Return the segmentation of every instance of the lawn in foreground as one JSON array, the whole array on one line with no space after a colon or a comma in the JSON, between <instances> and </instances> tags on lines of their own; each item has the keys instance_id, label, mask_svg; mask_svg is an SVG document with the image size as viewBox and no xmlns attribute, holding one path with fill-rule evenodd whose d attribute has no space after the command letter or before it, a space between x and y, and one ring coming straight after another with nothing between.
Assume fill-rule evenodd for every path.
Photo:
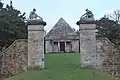
<instances>
[{"instance_id":1,"label":"lawn in foreground","mask_svg":"<svg viewBox=\"0 0 120 80\"><path fill-rule=\"evenodd\" d=\"M8 79L13 80L115 80L115 78L111 76L109 76L105 73L101 71L97 70L84 68L85 69L80 69L79 64L79 59L80 61L79 56L80 58L79 54L75 53L61 53L57 54L46 54L45 57L45 65L46 69L44 70L33 70L23 73L19 74L21 75L14 76Z\"/></svg>"}]
</instances>

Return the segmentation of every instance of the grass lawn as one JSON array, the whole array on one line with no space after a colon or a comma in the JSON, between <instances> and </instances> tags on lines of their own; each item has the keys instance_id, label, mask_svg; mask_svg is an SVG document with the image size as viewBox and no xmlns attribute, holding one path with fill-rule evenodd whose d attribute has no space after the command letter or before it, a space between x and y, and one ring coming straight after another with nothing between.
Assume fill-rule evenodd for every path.
<instances>
[{"instance_id":1,"label":"grass lawn","mask_svg":"<svg viewBox=\"0 0 120 80\"><path fill-rule=\"evenodd\" d=\"M57 54L46 54L45 57L45 65L46 69L42 70L34 70L23 73L22 73L19 75L8 78L11 80L115 80L115 78L111 76L109 76L105 73L101 71L97 70L84 68L85 69L80 69L79 66L79 56L80 58L79 54L73 53L61 53Z\"/></svg>"}]
</instances>

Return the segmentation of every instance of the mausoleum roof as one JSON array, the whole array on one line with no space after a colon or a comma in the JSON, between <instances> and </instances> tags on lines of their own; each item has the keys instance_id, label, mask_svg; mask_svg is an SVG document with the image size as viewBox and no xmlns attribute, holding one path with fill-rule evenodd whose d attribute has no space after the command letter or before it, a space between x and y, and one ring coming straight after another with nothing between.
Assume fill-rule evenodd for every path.
<instances>
[{"instance_id":1,"label":"mausoleum roof","mask_svg":"<svg viewBox=\"0 0 120 80\"><path fill-rule=\"evenodd\" d=\"M58 21L48 33L47 32L46 39L49 40L64 40L75 39L79 39L79 37L77 33L76 34L76 30L75 32L73 28L71 28L71 26L62 18L61 17Z\"/></svg>"}]
</instances>

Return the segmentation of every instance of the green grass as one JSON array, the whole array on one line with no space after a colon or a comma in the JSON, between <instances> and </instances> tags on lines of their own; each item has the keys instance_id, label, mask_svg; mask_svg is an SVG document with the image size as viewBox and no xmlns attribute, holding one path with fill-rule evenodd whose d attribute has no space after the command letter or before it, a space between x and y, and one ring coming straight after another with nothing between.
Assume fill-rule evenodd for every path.
<instances>
[{"instance_id":1,"label":"green grass","mask_svg":"<svg viewBox=\"0 0 120 80\"><path fill-rule=\"evenodd\" d=\"M68 53L62 54L58 53L60 54L46 54L45 57L45 65L46 69L42 70L33 70L23 73L22 73L19 75L8 78L11 80L115 80L115 78L111 76L107 76L109 75L104 72L98 70L85 68L84 69L80 69L79 64L79 56L80 58L79 54L73 53Z\"/></svg>"}]
</instances>

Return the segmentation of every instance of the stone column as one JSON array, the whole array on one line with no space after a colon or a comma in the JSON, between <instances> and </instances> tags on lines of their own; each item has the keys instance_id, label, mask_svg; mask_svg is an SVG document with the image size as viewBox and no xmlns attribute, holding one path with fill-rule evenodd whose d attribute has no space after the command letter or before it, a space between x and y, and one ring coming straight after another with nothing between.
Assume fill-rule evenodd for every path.
<instances>
[{"instance_id":1,"label":"stone column","mask_svg":"<svg viewBox=\"0 0 120 80\"><path fill-rule=\"evenodd\" d=\"M81 53L80 51L81 56L80 54L81 58L80 57L81 61L80 59L81 62L81 67L87 67L96 68L96 43L95 28L96 26L94 22L96 21L92 20L88 21L90 20L86 21L79 21L78 20L77 25L79 25L80 31L80 49Z\"/></svg>"},{"instance_id":2,"label":"stone column","mask_svg":"<svg viewBox=\"0 0 120 80\"><path fill-rule=\"evenodd\" d=\"M58 41L58 52L60 52L60 41Z\"/></svg>"},{"instance_id":3,"label":"stone column","mask_svg":"<svg viewBox=\"0 0 120 80\"><path fill-rule=\"evenodd\" d=\"M66 40L65 43L65 53L67 51L66 48Z\"/></svg>"},{"instance_id":4,"label":"stone column","mask_svg":"<svg viewBox=\"0 0 120 80\"><path fill-rule=\"evenodd\" d=\"M38 68L43 69L44 67L44 27L46 24L47 23L42 20L38 19L36 20L30 20L27 22L28 28L28 66L29 70L31 68Z\"/></svg>"}]
</instances>

